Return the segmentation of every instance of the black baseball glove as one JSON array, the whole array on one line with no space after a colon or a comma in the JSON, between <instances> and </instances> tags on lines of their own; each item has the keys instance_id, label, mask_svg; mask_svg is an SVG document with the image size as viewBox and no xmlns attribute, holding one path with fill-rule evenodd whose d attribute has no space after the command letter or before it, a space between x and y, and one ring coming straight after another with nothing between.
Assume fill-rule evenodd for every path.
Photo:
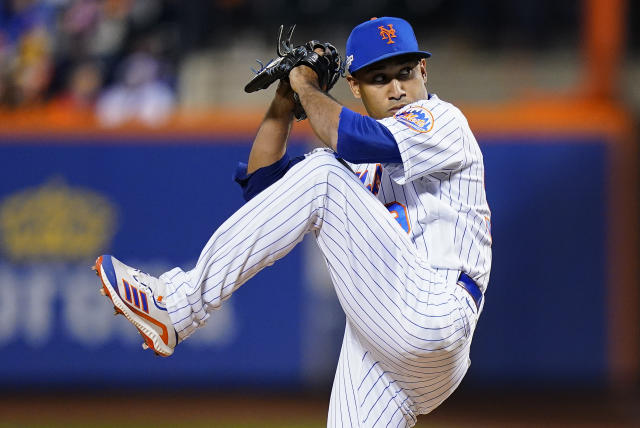
<instances>
[{"instance_id":1,"label":"black baseball glove","mask_svg":"<svg viewBox=\"0 0 640 428\"><path fill-rule=\"evenodd\" d=\"M344 75L345 64L335 47L329 43L322 43L316 40L312 40L301 46L292 47L291 40L295 25L288 28L283 39L283 25L279 30L277 51L278 57L272 60L265 66L259 61L261 69L257 71L253 70L256 74L245 87L245 92L249 93L268 88L275 81L283 79L287 80L290 72L295 67L301 65L307 65L317 73L320 88L327 92L333 87L340 77ZM293 93L296 104L294 113L297 120L304 120L306 115L297 95ZM314 50L319 48L324 50L324 55L320 55Z\"/></svg>"}]
</instances>

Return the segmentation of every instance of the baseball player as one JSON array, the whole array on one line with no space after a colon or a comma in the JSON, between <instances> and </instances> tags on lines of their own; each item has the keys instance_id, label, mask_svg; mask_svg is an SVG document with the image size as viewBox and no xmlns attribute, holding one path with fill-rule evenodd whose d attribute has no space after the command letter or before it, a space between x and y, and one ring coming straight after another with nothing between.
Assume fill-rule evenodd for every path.
<instances>
[{"instance_id":1,"label":"baseball player","mask_svg":"<svg viewBox=\"0 0 640 428\"><path fill-rule=\"evenodd\" d=\"M454 391L468 370L470 345L489 278L491 259L490 211L485 197L483 157L465 118L457 108L426 90L428 52L419 49L411 24L399 18L382 17L355 26L347 42L347 79L354 97L362 100L368 116L361 115L340 105L322 89L320 72L302 64L289 70L288 83L281 82L257 134L247 164L241 165L236 177L248 202L212 233L192 271L175 268L156 279L107 255L99 257L95 267L102 282L101 292L138 328L145 340L143 346L165 356L206 322L211 312L257 272L286 255L308 232L314 235L321 250L346 317L346 327L330 400L327 426L378 427L407 427L415 425L417 416L432 411ZM328 147L294 159L286 155L286 143L298 99L318 138Z\"/></svg>"}]
</instances>

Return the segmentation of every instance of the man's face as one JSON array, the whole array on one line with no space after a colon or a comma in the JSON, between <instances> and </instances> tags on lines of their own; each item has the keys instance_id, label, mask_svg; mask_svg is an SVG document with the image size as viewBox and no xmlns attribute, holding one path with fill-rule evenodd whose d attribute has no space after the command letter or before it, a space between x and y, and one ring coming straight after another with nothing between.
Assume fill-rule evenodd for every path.
<instances>
[{"instance_id":1,"label":"man's face","mask_svg":"<svg viewBox=\"0 0 640 428\"><path fill-rule=\"evenodd\" d=\"M393 116L398 110L406 105L422 99L426 99L428 95L425 84L427 80L426 63L425 58L419 59L414 57L400 56L377 62L358 71L346 78L355 97L361 99L369 115L376 119Z\"/></svg>"}]
</instances>

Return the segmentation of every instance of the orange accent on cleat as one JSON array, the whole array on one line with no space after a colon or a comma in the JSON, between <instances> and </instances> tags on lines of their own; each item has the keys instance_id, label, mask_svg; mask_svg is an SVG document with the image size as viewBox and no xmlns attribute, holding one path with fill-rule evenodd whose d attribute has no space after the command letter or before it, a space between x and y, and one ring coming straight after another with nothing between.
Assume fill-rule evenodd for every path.
<instances>
[{"instance_id":1,"label":"orange accent on cleat","mask_svg":"<svg viewBox=\"0 0 640 428\"><path fill-rule=\"evenodd\" d=\"M100 275L100 271L99 270L102 263L102 256L101 256L97 258L93 268L92 268L96 273L96 275L100 278L102 286L100 293L104 296L110 297L110 294L107 288L104 284Z\"/></svg>"},{"instance_id":2,"label":"orange accent on cleat","mask_svg":"<svg viewBox=\"0 0 640 428\"><path fill-rule=\"evenodd\" d=\"M101 256L96 259L96 260L93 267L91 268L96 274L96 275L100 277L99 268L102 262L102 256Z\"/></svg>"}]
</instances>

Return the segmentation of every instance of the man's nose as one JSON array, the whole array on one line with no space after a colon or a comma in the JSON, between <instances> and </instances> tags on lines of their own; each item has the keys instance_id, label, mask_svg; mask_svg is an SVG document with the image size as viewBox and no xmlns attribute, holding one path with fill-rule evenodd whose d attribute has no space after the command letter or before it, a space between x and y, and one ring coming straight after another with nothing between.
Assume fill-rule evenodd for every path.
<instances>
[{"instance_id":1,"label":"man's nose","mask_svg":"<svg viewBox=\"0 0 640 428\"><path fill-rule=\"evenodd\" d=\"M398 100L402 98L402 97L406 95L405 92L402 87L401 83L397 79L393 79L390 83L389 94L389 99L393 99Z\"/></svg>"}]
</instances>

